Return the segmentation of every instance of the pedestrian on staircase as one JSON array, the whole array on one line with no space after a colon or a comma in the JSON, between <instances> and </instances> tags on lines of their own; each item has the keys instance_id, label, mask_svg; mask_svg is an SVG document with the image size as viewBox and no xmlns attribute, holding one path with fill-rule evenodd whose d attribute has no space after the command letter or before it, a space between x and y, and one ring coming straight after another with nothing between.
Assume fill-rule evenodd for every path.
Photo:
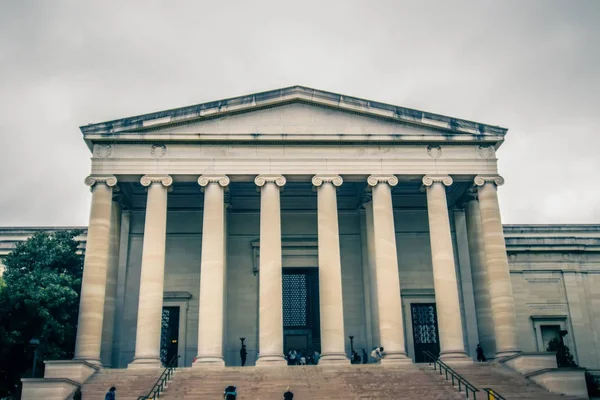
<instances>
[{"instance_id":1,"label":"pedestrian on staircase","mask_svg":"<svg viewBox=\"0 0 600 400\"><path fill-rule=\"evenodd\" d=\"M237 390L236 386L231 385L226 387L223 395L223 399L228 400L236 400L237 398Z\"/></svg>"},{"instance_id":2,"label":"pedestrian on staircase","mask_svg":"<svg viewBox=\"0 0 600 400\"><path fill-rule=\"evenodd\" d=\"M116 400L116 395L115 393L116 389L113 385L106 394L105 396L105 400Z\"/></svg>"},{"instance_id":3,"label":"pedestrian on staircase","mask_svg":"<svg viewBox=\"0 0 600 400\"><path fill-rule=\"evenodd\" d=\"M286 389L286 392L284 394L284 400L293 400L294 395L293 392L291 392L289 385Z\"/></svg>"},{"instance_id":4,"label":"pedestrian on staircase","mask_svg":"<svg viewBox=\"0 0 600 400\"><path fill-rule=\"evenodd\" d=\"M476 348L477 361L480 362L485 362L486 360L486 356L485 358L484 352L479 343Z\"/></svg>"},{"instance_id":5,"label":"pedestrian on staircase","mask_svg":"<svg viewBox=\"0 0 600 400\"><path fill-rule=\"evenodd\" d=\"M243 344L241 349L240 352L241 362L241 366L245 366L247 355L246 345Z\"/></svg>"}]
</instances>

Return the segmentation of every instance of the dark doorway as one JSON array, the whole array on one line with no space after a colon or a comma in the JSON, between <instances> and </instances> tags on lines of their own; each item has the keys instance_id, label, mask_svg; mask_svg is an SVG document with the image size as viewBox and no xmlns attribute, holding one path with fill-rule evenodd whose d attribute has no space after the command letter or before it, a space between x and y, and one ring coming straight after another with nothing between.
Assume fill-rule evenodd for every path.
<instances>
[{"instance_id":1,"label":"dark doorway","mask_svg":"<svg viewBox=\"0 0 600 400\"><path fill-rule=\"evenodd\" d=\"M320 324L319 301L318 268L284 268L282 272L282 292L284 343L284 351L286 355L292 349L305 351L314 350L320 351Z\"/></svg>"},{"instance_id":2,"label":"dark doorway","mask_svg":"<svg viewBox=\"0 0 600 400\"><path fill-rule=\"evenodd\" d=\"M178 355L179 318L180 314L180 307L163 307L162 313L161 332L160 353L161 361L164 367L174 357Z\"/></svg>"},{"instance_id":3,"label":"dark doorway","mask_svg":"<svg viewBox=\"0 0 600 400\"><path fill-rule=\"evenodd\" d=\"M439 356L440 349L439 344L439 336L437 323L436 306L434 303L412 303L411 307L413 331L414 350L415 362L428 362L422 351L430 351L434 356Z\"/></svg>"}]
</instances>

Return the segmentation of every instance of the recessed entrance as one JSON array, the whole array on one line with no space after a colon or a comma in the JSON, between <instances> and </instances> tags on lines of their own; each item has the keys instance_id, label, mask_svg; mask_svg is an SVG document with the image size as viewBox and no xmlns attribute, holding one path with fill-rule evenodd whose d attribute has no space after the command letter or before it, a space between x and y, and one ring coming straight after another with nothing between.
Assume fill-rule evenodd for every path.
<instances>
[{"instance_id":1,"label":"recessed entrance","mask_svg":"<svg viewBox=\"0 0 600 400\"><path fill-rule=\"evenodd\" d=\"M440 352L439 341L439 336L437 322L436 307L434 303L412 303L411 307L414 347L414 358L416 363L428 361L422 351L430 351L433 355L438 356Z\"/></svg>"},{"instance_id":2,"label":"recessed entrance","mask_svg":"<svg viewBox=\"0 0 600 400\"><path fill-rule=\"evenodd\" d=\"M282 268L282 292L284 343L284 351L286 355L292 349L304 351L315 350L320 351L320 324L319 301L318 268Z\"/></svg>"},{"instance_id":3,"label":"recessed entrance","mask_svg":"<svg viewBox=\"0 0 600 400\"><path fill-rule=\"evenodd\" d=\"M162 313L161 330L160 354L161 362L165 367L169 361L178 354L179 325L180 311L180 307L175 306L173 307L163 307Z\"/></svg>"}]
</instances>

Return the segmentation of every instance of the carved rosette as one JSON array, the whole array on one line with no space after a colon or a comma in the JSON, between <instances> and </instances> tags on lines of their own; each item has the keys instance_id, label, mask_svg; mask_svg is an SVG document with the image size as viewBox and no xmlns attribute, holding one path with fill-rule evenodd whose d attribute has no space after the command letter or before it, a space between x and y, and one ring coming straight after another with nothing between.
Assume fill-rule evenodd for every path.
<instances>
[{"instance_id":1,"label":"carved rosette","mask_svg":"<svg viewBox=\"0 0 600 400\"><path fill-rule=\"evenodd\" d=\"M86 178L84 182L84 183L91 188L98 183L103 183L110 187L112 187L116 186L117 182L117 178L116 177L112 175L104 176L97 176L91 175L87 177Z\"/></svg>"},{"instance_id":2,"label":"carved rosette","mask_svg":"<svg viewBox=\"0 0 600 400\"><path fill-rule=\"evenodd\" d=\"M168 187L172 185L173 181L172 177L168 175L145 175L140 179L140 183L145 187L149 186L153 183L161 183L164 187Z\"/></svg>"},{"instance_id":3,"label":"carved rosette","mask_svg":"<svg viewBox=\"0 0 600 400\"><path fill-rule=\"evenodd\" d=\"M497 186L500 186L504 184L504 178L498 175L477 175L474 179L474 185L477 186L483 186L487 183L491 183Z\"/></svg>"},{"instance_id":4,"label":"carved rosette","mask_svg":"<svg viewBox=\"0 0 600 400\"><path fill-rule=\"evenodd\" d=\"M267 183L273 183L280 187L283 187L286 183L286 179L284 176L280 175L258 175L255 179L255 184L260 187L264 186Z\"/></svg>"},{"instance_id":5,"label":"carved rosette","mask_svg":"<svg viewBox=\"0 0 600 400\"><path fill-rule=\"evenodd\" d=\"M321 186L324 183L331 183L335 186L338 187L342 185L343 181L342 177L338 175L315 175L312 179L312 184L317 187Z\"/></svg>"},{"instance_id":6,"label":"carved rosette","mask_svg":"<svg viewBox=\"0 0 600 400\"><path fill-rule=\"evenodd\" d=\"M430 158L437 159L441 157L442 155L442 149L441 147L436 145L437 146L428 146L427 148L427 152Z\"/></svg>"},{"instance_id":7,"label":"carved rosette","mask_svg":"<svg viewBox=\"0 0 600 400\"><path fill-rule=\"evenodd\" d=\"M198 184L202 187L204 187L211 183L217 183L222 187L226 187L229 185L230 181L229 177L225 175L201 175L198 179Z\"/></svg>"},{"instance_id":8,"label":"carved rosette","mask_svg":"<svg viewBox=\"0 0 600 400\"><path fill-rule=\"evenodd\" d=\"M423 186L428 187L432 186L435 183L441 183L446 186L448 186L452 185L453 181L453 180L450 176L446 175L427 175L422 178L422 180Z\"/></svg>"},{"instance_id":9,"label":"carved rosette","mask_svg":"<svg viewBox=\"0 0 600 400\"><path fill-rule=\"evenodd\" d=\"M494 157L495 151L493 147L491 146L479 146L478 149L478 153L479 157L485 159L489 159Z\"/></svg>"},{"instance_id":10,"label":"carved rosette","mask_svg":"<svg viewBox=\"0 0 600 400\"><path fill-rule=\"evenodd\" d=\"M109 144L96 144L98 145L94 145L94 155L99 158L105 158L109 157L112 153L112 146Z\"/></svg>"},{"instance_id":11,"label":"carved rosette","mask_svg":"<svg viewBox=\"0 0 600 400\"><path fill-rule=\"evenodd\" d=\"M378 185L376 184L382 183L386 183L390 186L392 187L397 185L398 183L398 178L394 175L372 175L367 178L367 181L368 185L374 187Z\"/></svg>"},{"instance_id":12,"label":"carved rosette","mask_svg":"<svg viewBox=\"0 0 600 400\"><path fill-rule=\"evenodd\" d=\"M154 157L158 158L163 157L166 153L167 150L166 145L152 145L150 151L151 156Z\"/></svg>"}]
</instances>

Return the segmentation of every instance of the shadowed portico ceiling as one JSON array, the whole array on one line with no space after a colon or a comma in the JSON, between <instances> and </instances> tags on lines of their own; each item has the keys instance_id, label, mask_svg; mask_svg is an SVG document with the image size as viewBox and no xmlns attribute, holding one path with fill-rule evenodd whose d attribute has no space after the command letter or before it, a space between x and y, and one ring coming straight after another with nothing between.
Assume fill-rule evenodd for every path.
<instances>
[{"instance_id":1,"label":"shadowed portico ceiling","mask_svg":"<svg viewBox=\"0 0 600 400\"><path fill-rule=\"evenodd\" d=\"M397 127L397 130L391 129L384 135L373 135L369 132L361 132L357 135L350 134L332 135L319 135L317 140L340 141L352 140L359 141L393 141L401 139L406 140L409 135L404 135L407 128L411 128L412 141L448 141L449 137L460 142L469 141L492 143L497 147L502 143L507 130L500 127L392 105L300 86L290 87L152 113L82 126L80 128L86 142L91 149L93 142L111 141L136 141L159 140L170 141L208 141L212 140L249 141L283 140L279 132L238 132L238 135L216 134L201 132L195 137L192 132L182 132L176 128L228 117L296 104L303 104L380 121ZM300 138L287 136L284 140L288 141Z\"/></svg>"}]
</instances>

